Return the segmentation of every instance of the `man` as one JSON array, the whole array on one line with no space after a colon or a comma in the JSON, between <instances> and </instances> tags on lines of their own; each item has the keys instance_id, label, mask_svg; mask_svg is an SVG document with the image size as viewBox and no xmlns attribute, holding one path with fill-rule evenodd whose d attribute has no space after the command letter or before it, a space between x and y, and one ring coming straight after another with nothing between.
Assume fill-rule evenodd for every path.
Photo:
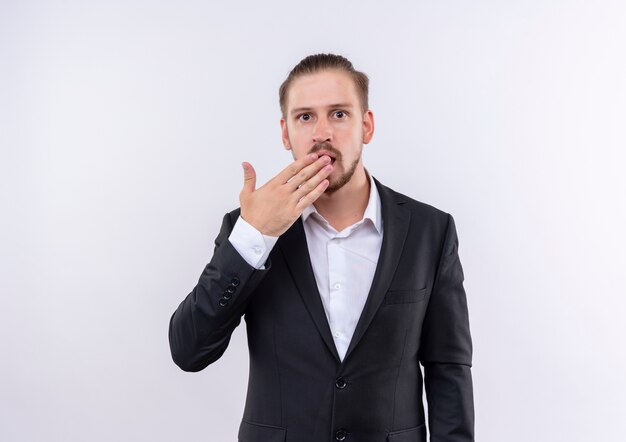
<instances>
[{"instance_id":1,"label":"man","mask_svg":"<svg viewBox=\"0 0 626 442\"><path fill-rule=\"evenodd\" d=\"M370 142L374 132L374 117L368 106L368 78L343 57L327 53L305 57L291 72L280 89L282 142L296 160L257 190L254 167L244 162L244 183L238 208L226 214L215 242L214 254L198 282L170 319L169 337L173 360L185 371L200 371L218 359L226 350L232 333L245 314L250 358L250 373L247 397L239 432L240 442L318 442L322 441L393 442L426 442L425 412L422 402L423 384L427 393L430 441L473 441L474 422L471 370L472 347L456 230L452 216L390 189L371 176L362 163L362 145Z\"/></svg>"}]
</instances>

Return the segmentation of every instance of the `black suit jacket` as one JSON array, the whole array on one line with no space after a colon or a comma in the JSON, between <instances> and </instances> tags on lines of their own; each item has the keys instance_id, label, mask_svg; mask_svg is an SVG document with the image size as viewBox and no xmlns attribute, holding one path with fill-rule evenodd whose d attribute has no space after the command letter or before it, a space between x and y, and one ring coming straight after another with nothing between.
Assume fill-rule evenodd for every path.
<instances>
[{"instance_id":1,"label":"black suit jacket","mask_svg":"<svg viewBox=\"0 0 626 442\"><path fill-rule=\"evenodd\" d=\"M426 442L425 414L422 399L424 384L427 394L430 438L431 442L474 441L474 419L471 368L472 347L462 269L458 254L458 241L453 216L391 190L374 178L381 199L384 234L379 258L370 292L343 362L339 359L314 277L301 217L278 239L262 271L250 266L229 242L228 237L240 212L239 208L226 214L215 242L214 254L191 293L184 299L172 316L169 325L169 339L173 361L185 371L199 371L220 358L226 349L233 331L244 315L246 321L250 363L248 391L238 437L241 442L318 442L322 441L373 442Z\"/></svg>"}]
</instances>

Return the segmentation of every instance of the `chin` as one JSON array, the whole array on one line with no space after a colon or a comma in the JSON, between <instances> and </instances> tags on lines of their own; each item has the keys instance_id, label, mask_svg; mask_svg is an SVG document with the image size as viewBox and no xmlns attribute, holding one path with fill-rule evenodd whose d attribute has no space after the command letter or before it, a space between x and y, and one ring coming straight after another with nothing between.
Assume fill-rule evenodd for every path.
<instances>
[{"instance_id":1,"label":"chin","mask_svg":"<svg viewBox=\"0 0 626 442\"><path fill-rule=\"evenodd\" d=\"M330 174L328 178L330 181L329 186L325 189L324 194L331 194L337 191L351 181L353 177L360 159L361 158L357 158L351 165L349 169L337 178L333 180L332 177L334 171Z\"/></svg>"},{"instance_id":2,"label":"chin","mask_svg":"<svg viewBox=\"0 0 626 442\"><path fill-rule=\"evenodd\" d=\"M346 177L348 176L344 175L337 180L330 180L329 186L325 189L324 193L327 194L332 194L339 190L343 187L349 182L352 177L352 176Z\"/></svg>"}]
</instances>

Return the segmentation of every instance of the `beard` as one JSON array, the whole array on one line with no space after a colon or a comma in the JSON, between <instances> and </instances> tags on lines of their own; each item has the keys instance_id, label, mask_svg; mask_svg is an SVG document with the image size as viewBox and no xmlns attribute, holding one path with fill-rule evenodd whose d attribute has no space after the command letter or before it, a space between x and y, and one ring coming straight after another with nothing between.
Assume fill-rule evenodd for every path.
<instances>
[{"instance_id":1,"label":"beard","mask_svg":"<svg viewBox=\"0 0 626 442\"><path fill-rule=\"evenodd\" d=\"M331 177L334 171L325 179L329 179L329 185L324 191L325 194L332 194L341 188L350 181L355 172L355 171L360 160L362 149L361 145L361 150L358 155L349 166L347 170L335 180L332 180ZM338 164L343 167L342 156L341 152L333 147L330 143L326 142L321 143L316 143L309 153L314 153L324 149L335 155L335 162L333 166L333 170Z\"/></svg>"},{"instance_id":2,"label":"beard","mask_svg":"<svg viewBox=\"0 0 626 442\"><path fill-rule=\"evenodd\" d=\"M360 156L355 158L349 168L338 178L334 182L330 177L333 173L326 178L329 179L329 184L323 193L330 194L335 192L341 188L350 181L355 172L357 166L360 160ZM335 165L340 161L336 160Z\"/></svg>"}]
</instances>

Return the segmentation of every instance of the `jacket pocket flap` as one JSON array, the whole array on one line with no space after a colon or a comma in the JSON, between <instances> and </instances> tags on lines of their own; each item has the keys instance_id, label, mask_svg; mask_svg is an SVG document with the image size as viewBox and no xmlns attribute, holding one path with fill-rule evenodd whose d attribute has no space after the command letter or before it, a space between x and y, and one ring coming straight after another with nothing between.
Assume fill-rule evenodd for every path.
<instances>
[{"instance_id":1,"label":"jacket pocket flap","mask_svg":"<svg viewBox=\"0 0 626 442\"><path fill-rule=\"evenodd\" d=\"M385 296L384 300L385 304L409 303L414 302L418 302L424 300L427 292L427 288L425 287L421 289L394 290L389 290Z\"/></svg>"},{"instance_id":2,"label":"jacket pocket flap","mask_svg":"<svg viewBox=\"0 0 626 442\"><path fill-rule=\"evenodd\" d=\"M239 428L238 436L239 442L284 442L286 438L286 429L280 427L249 422L243 419Z\"/></svg>"},{"instance_id":3,"label":"jacket pocket flap","mask_svg":"<svg viewBox=\"0 0 626 442\"><path fill-rule=\"evenodd\" d=\"M425 425L423 424L416 427L404 430L396 431L388 433L387 442L426 442Z\"/></svg>"}]
</instances>

